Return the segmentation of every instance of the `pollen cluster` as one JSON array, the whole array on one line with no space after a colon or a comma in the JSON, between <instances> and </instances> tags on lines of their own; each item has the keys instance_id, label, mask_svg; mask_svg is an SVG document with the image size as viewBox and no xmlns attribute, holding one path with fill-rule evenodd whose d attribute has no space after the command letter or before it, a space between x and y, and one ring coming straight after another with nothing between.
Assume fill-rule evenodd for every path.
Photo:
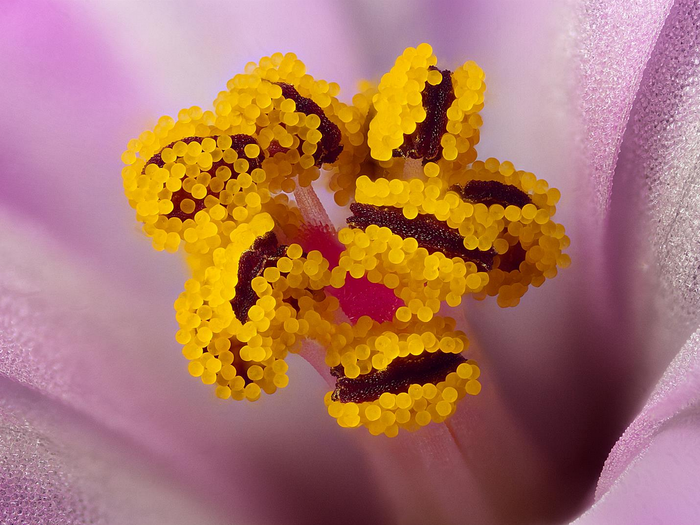
<instances>
[{"instance_id":1,"label":"pollen cluster","mask_svg":"<svg viewBox=\"0 0 700 525\"><path fill-rule=\"evenodd\" d=\"M570 245L563 226L553 221L560 193L545 181L498 159L476 160L485 90L484 73L473 61L452 70L441 69L428 43L404 51L377 84L364 81L349 103L339 100L339 84L313 78L295 55L277 53L245 66L215 98L210 110L195 106L181 110L176 118L164 117L126 145L122 175L126 197L156 251L184 252L191 273L174 305L179 329L176 334L190 375L213 387L217 398L255 401L288 385L286 356L300 351L304 340L314 340L325 349L325 361L336 388L324 398L328 412L342 428L364 426L374 435L396 436L401 429L412 431L432 423L442 423L454 413L460 400L481 392L478 363L461 355L469 351L469 338L442 309L459 306L467 295L480 300L493 295L501 307L516 306L530 286L538 287L572 262L564 250ZM322 253L307 244L310 228L296 203L295 190L327 183L337 205L349 207L347 225L320 245L337 247ZM381 321L365 314L348 320L344 310L357 295L341 293L353 285L367 301L382 286L397 298Z\"/></svg>"}]
</instances>

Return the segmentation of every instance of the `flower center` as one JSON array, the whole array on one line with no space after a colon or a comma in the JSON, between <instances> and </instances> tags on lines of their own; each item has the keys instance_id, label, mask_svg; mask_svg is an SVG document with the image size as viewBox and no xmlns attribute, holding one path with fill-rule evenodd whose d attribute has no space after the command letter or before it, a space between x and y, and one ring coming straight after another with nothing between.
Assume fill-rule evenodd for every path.
<instances>
[{"instance_id":1,"label":"flower center","mask_svg":"<svg viewBox=\"0 0 700 525\"><path fill-rule=\"evenodd\" d=\"M564 228L552 220L561 194L545 181L498 159L476 160L485 88L483 71L471 61L451 70L440 68L429 44L406 49L377 85L365 82L349 104L338 99L339 85L312 78L295 55L278 53L247 65L244 73L232 78L208 111L195 106L178 112L177 119L163 116L155 127L130 141L122 157L125 194L156 249L174 252L184 247L191 274L174 305L179 328L176 335L191 375L214 387L218 398L254 401L288 385L286 355L300 351L302 341L312 338L325 348L325 361L337 383L324 399L329 413L343 427L365 426L372 434L397 435L400 429L412 430L450 418L463 398L480 393L480 368L468 355L469 340L451 317L441 315L443 306L457 307L468 296L478 299L494 296L501 307L515 307L531 285L536 287L570 264ZM321 185L321 169L328 172L327 182L338 206L350 205L345 229L306 224L310 206L295 189ZM315 250L307 243L312 231L325 237ZM371 307L357 315L358 308L371 303Z\"/></svg>"}]
</instances>

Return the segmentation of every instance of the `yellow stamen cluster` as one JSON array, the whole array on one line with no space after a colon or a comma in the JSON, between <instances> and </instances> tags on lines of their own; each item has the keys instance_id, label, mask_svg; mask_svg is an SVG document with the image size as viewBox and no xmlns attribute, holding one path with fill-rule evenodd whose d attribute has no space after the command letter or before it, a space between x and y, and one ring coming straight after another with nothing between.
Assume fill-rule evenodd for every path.
<instances>
[{"instance_id":1,"label":"yellow stamen cluster","mask_svg":"<svg viewBox=\"0 0 700 525\"><path fill-rule=\"evenodd\" d=\"M448 374L444 380L436 383L412 384L408 387L408 391L396 394L388 392L383 393L375 401L358 403L350 402L344 403L332 400L332 392L327 393L324 400L329 414L336 419L341 427L354 427L365 426L373 436L383 434L389 437L395 437L401 428L412 432L432 422L439 423L443 422L455 412L457 403L467 395L477 395L482 388L478 380L480 370L474 361L468 361L459 365L455 371Z\"/></svg>"},{"instance_id":2,"label":"yellow stamen cluster","mask_svg":"<svg viewBox=\"0 0 700 525\"><path fill-rule=\"evenodd\" d=\"M276 54L247 65L245 74L235 76L215 99L213 111L204 111L196 106L179 112L177 119L162 117L155 128L130 141L122 158L126 165L122 172L126 194L155 249L174 251L184 244L192 274L175 306L180 327L177 335L192 374L207 384L215 384L218 397L255 400L262 391L270 393L287 384L285 355L299 349L299 340L328 327L339 303L322 291L329 281L328 263L318 251L303 255L300 245L290 245L285 255L276 260L251 281L256 300L245 312L246 319L238 319L234 311L240 259L261 238L273 229L284 238L294 238L302 225L301 214L288 195L298 186L307 186L319 177L319 167L324 161L333 162L333 166L352 165L366 139L362 126L367 112L337 101L339 86L307 75L304 64L292 54ZM332 136L332 126L338 126L337 141L325 142L322 130ZM335 148L333 155L323 148Z\"/></svg>"},{"instance_id":3,"label":"yellow stamen cluster","mask_svg":"<svg viewBox=\"0 0 700 525\"><path fill-rule=\"evenodd\" d=\"M179 112L177 120L167 117L161 118L155 128L130 141L122 157L125 167L122 173L126 195L157 250L176 251L183 240L189 253L203 254L223 245L235 225L245 222L261 211L269 211L267 204L278 205L275 196L281 192L292 193L297 185L307 186L319 177L320 160L314 157L322 142L321 116L301 111L293 97L284 97L282 84L293 86L299 96L312 101L340 131L342 151L332 163L339 173L350 173L365 142L363 128L367 110L341 103L336 97L339 91L337 84L315 79L306 73L304 64L291 53L284 55L277 53L246 66L246 73L234 76L214 102L214 111L204 111L196 106ZM275 220L282 226L298 230L300 214L292 207L281 215L276 205ZM160 161L153 163L154 155L160 155Z\"/></svg>"},{"instance_id":4,"label":"yellow stamen cluster","mask_svg":"<svg viewBox=\"0 0 700 525\"><path fill-rule=\"evenodd\" d=\"M314 339L326 349L325 361L338 378L335 390L324 399L329 413L343 427L366 426L373 435L397 436L399 429L414 430L452 416L460 399L480 393L479 366L460 357L470 342L452 318L438 315L443 302L456 307L467 294L479 299L497 295L499 306L515 306L530 285L537 286L570 264L564 227L552 221L560 194L545 181L498 160L476 161L485 88L483 70L468 61L445 77L429 44L406 49L377 86L364 82L350 104L338 101L339 85L312 78L296 55L276 53L248 65L215 98L211 111L195 106L180 111L176 118L162 117L154 127L130 141L122 156L124 192L155 249L173 252L183 246L191 274L174 306L179 329L176 335L191 375L214 387L218 398L253 401L288 385L286 357L306 338ZM294 240L305 225L291 193L319 179L321 167L329 171L328 183L337 204L343 206L354 199L360 212L337 235L344 248L334 269L319 251L305 252ZM349 277L387 286L402 303L387 323L364 316L354 323L338 322L341 292Z\"/></svg>"}]
</instances>

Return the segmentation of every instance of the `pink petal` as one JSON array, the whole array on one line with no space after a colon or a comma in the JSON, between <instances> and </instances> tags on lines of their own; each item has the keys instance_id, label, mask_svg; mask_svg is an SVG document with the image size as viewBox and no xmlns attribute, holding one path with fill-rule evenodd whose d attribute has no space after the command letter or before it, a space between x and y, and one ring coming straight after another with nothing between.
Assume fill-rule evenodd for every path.
<instances>
[{"instance_id":1,"label":"pink petal","mask_svg":"<svg viewBox=\"0 0 700 525\"><path fill-rule=\"evenodd\" d=\"M212 502L213 510L251 522L359 522L386 513L365 460L349 434L341 432L325 412L322 400L327 389L317 374L299 358L290 362L290 387L256 403L223 402L215 398L212 390L189 376L178 344L174 340L173 302L176 290L170 298L124 288L50 240L42 229L22 224L18 217L0 211L0 347L0 375L48 398L47 407L64 405L120 437L126 450L133 450L147 468L166 464L169 474L195 498ZM350 509L338 516L337 508ZM364 505L354 506L357 497Z\"/></svg>"},{"instance_id":2,"label":"pink petal","mask_svg":"<svg viewBox=\"0 0 700 525\"><path fill-rule=\"evenodd\" d=\"M59 525L97 523L101 524L126 523L137 525L180 524L217 524L230 523L215 503L172 476L172 467L144 456L142 450L60 403L48 399L4 377L0 377L0 521L9 524L39 524L48 523Z\"/></svg>"},{"instance_id":3,"label":"pink petal","mask_svg":"<svg viewBox=\"0 0 700 525\"><path fill-rule=\"evenodd\" d=\"M608 209L613 183L613 175L622 139L644 70L673 1L669 0L617 0L602 2L586 0L577 4L574 15L575 40L571 43L577 68L574 84L576 91L576 105L581 121L579 133L582 148L583 176L590 179L594 197L593 206L585 212L598 210L603 213Z\"/></svg>"},{"instance_id":4,"label":"pink petal","mask_svg":"<svg viewBox=\"0 0 700 525\"><path fill-rule=\"evenodd\" d=\"M671 364L643 409L616 444L607 460L597 487L595 505L577 521L576 525L626 523L650 524L655 523L697 523L700 519L700 420L698 413L700 406L700 330L694 334Z\"/></svg>"},{"instance_id":5,"label":"pink petal","mask_svg":"<svg viewBox=\"0 0 700 525\"><path fill-rule=\"evenodd\" d=\"M700 180L697 175L700 158L700 66L700 7L695 1L677 1L669 14L646 68L630 118L630 124L625 136L616 172L612 198L611 235L620 282L627 282L627 297L639 314L655 317L663 331L649 332L647 337L658 350L649 365L658 370L663 369L700 321L700 288L698 280L700 269L700 245L697 241L697 233L700 222Z\"/></svg>"},{"instance_id":6,"label":"pink petal","mask_svg":"<svg viewBox=\"0 0 700 525\"><path fill-rule=\"evenodd\" d=\"M108 268L114 279L162 293L172 290L171 284L177 264L169 274L153 256L146 240L135 236L134 214L123 197L119 158L126 142L144 120L138 109L146 103L144 93L127 77L128 69L105 44L98 30L90 26L82 10L73 4L31 0L5 3L0 21L0 67L3 72L3 88L0 92L0 123L2 127L0 157L3 167L1 204L44 223L53 236L79 252L82 256Z\"/></svg>"}]
</instances>

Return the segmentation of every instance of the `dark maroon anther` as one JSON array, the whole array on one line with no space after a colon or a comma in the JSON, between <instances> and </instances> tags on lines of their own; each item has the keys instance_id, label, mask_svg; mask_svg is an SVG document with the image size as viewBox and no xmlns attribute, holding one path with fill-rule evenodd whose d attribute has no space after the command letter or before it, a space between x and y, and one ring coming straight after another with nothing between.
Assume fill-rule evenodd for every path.
<instances>
[{"instance_id":1,"label":"dark maroon anther","mask_svg":"<svg viewBox=\"0 0 700 525\"><path fill-rule=\"evenodd\" d=\"M173 218L177 218L183 221L194 218L197 213L205 208L205 204L204 199L196 199L182 188L172 194L171 199L173 206L173 211L166 215L168 219ZM261 151L258 157L251 159L245 156L244 149L248 144L253 144L257 145L257 141L249 135L241 134L230 136L232 142L231 149L234 149L240 158L245 158L249 163L249 172L260 167L265 157ZM154 164L161 168L166 164L162 159L161 152L166 148L172 148L176 142L182 142L186 144L193 142L200 142L205 138L211 138L216 141L219 136L213 136L209 137L187 137L171 143L163 148L146 162L143 173L148 165ZM218 168L223 166L230 167L233 176L237 175L232 164L224 161L223 158L212 164L211 168L201 171L209 173L213 178ZM194 210L190 213L186 213L181 210L180 203L185 199L191 199L195 204ZM219 193L208 190L208 194L218 198Z\"/></svg>"},{"instance_id":2,"label":"dark maroon anther","mask_svg":"<svg viewBox=\"0 0 700 525\"><path fill-rule=\"evenodd\" d=\"M430 383L436 384L444 380L448 374L455 371L460 364L467 360L460 354L437 352L433 353L425 352L417 356L412 355L394 360L383 370L375 370L352 379L345 376L342 365L331 369L331 374L336 378L336 386L331 398L336 401L361 403L375 401L385 392L396 394L407 392L410 385L415 384L423 385Z\"/></svg>"},{"instance_id":3,"label":"dark maroon anther","mask_svg":"<svg viewBox=\"0 0 700 525\"><path fill-rule=\"evenodd\" d=\"M508 272L518 270L521 263L525 261L526 252L521 246L520 242L516 242L513 246L510 246L507 252L501 255L498 255L497 260L498 261L497 268L505 272Z\"/></svg>"},{"instance_id":4,"label":"dark maroon anther","mask_svg":"<svg viewBox=\"0 0 700 525\"><path fill-rule=\"evenodd\" d=\"M320 118L320 124L318 129L322 136L321 140L317 143L317 149L313 156L316 162L316 166L320 167L322 163L334 163L343 149L341 142L342 135L337 125L330 121L321 107L309 98L302 96L293 85L281 82L276 84L281 87L283 96L296 102L296 110L307 115L314 114Z\"/></svg>"},{"instance_id":5,"label":"dark maroon anther","mask_svg":"<svg viewBox=\"0 0 700 525\"><path fill-rule=\"evenodd\" d=\"M447 257L460 257L466 261L473 262L481 271L489 271L493 266L494 250L483 251L467 249L464 245L464 239L458 230L451 228L444 222L429 214L419 214L415 219L407 219L399 208L385 206L381 207L353 202L349 208L354 215L346 219L349 226L357 228L366 229L369 225L374 224L380 227L387 227L395 234L405 239L411 237L415 238L419 246L424 248L430 253L441 252Z\"/></svg>"},{"instance_id":6,"label":"dark maroon anther","mask_svg":"<svg viewBox=\"0 0 700 525\"><path fill-rule=\"evenodd\" d=\"M499 204L506 208L510 204L521 208L527 204L531 203L531 199L529 195L512 185L508 185L497 181L493 181L471 180L463 186L456 185L449 188L458 194L465 201L484 204L488 206L495 204Z\"/></svg>"},{"instance_id":7,"label":"dark maroon anther","mask_svg":"<svg viewBox=\"0 0 700 525\"><path fill-rule=\"evenodd\" d=\"M252 282L254 278L262 274L266 268L276 265L277 261L285 255L287 246L279 245L276 236L273 232L269 232L256 240L251 249L243 253L240 258L238 272L238 281L235 287L235 296L231 302L234 314L238 320L244 323L248 320L248 313L250 309L256 302L258 297L252 287Z\"/></svg>"},{"instance_id":8,"label":"dark maroon anther","mask_svg":"<svg viewBox=\"0 0 700 525\"><path fill-rule=\"evenodd\" d=\"M438 70L442 75L442 81L436 85L426 84L422 92L422 104L426 114L425 120L417 125L413 134L404 136L404 143L392 153L394 157L406 157L416 159L423 159L423 163L440 159L442 152L441 139L445 132L448 120L447 111L455 99L450 70L440 70L432 65L429 70Z\"/></svg>"}]
</instances>

